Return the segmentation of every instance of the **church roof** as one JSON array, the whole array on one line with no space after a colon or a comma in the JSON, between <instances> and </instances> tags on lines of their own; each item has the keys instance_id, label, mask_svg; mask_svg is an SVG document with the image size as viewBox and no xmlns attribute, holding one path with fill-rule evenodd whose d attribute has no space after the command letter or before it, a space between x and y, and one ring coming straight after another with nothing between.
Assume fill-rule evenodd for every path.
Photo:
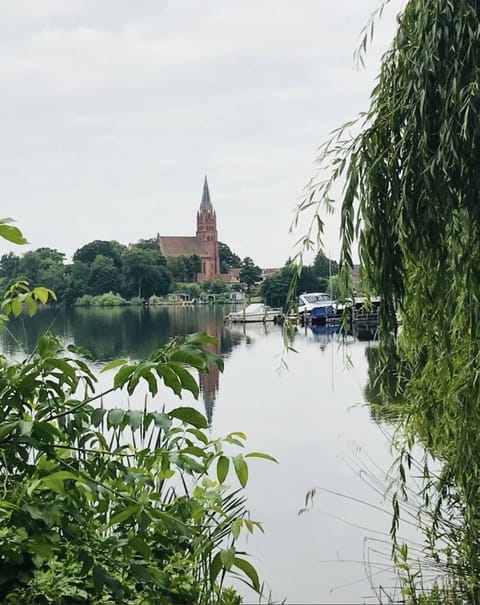
<instances>
[{"instance_id":1,"label":"church roof","mask_svg":"<svg viewBox=\"0 0 480 605\"><path fill-rule=\"evenodd\" d=\"M209 190L208 185L207 176L205 175L201 202L200 207L200 209L206 208L212 210L213 210L213 207L211 202Z\"/></svg>"},{"instance_id":2,"label":"church roof","mask_svg":"<svg viewBox=\"0 0 480 605\"><path fill-rule=\"evenodd\" d=\"M191 255L195 254L201 257L210 255L204 244L195 236L159 236L158 239L162 254L167 257L186 255Z\"/></svg>"}]
</instances>

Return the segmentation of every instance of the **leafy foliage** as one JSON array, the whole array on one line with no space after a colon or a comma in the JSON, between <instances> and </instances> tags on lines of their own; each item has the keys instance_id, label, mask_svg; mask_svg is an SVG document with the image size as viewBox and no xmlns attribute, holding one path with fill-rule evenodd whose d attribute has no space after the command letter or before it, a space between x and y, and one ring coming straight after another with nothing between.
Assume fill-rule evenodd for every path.
<instances>
[{"instance_id":1,"label":"leafy foliage","mask_svg":"<svg viewBox=\"0 0 480 605\"><path fill-rule=\"evenodd\" d=\"M96 378L75 347L64 349L56 338L47 334L39 341L37 353L24 363L15 364L1 358L0 399L1 516L0 523L0 597L3 602L66 603L75 598L77 603L211 603L222 583L220 572L230 570L244 577L255 590L260 591L257 573L247 560L237 556L234 545L242 526L248 531L261 526L247 517L243 496L225 485L229 472L218 472L218 466L229 460L241 487L245 487L249 473L245 454L228 455L223 444L242 443L245 436L236 432L225 439L209 439L206 418L192 407L180 407L168 412L145 408L139 410L105 406L105 394L94 393ZM202 333L188 337L183 343L172 342L143 361L130 363L120 359L105 367L105 371L116 369L110 393L124 388L130 395L143 380L152 396L157 394L161 382L180 396L185 389L198 396L198 386L187 367L205 371L213 361L222 362L202 347L213 340ZM62 581L50 583L55 574Z\"/></svg>"},{"instance_id":2,"label":"leafy foliage","mask_svg":"<svg viewBox=\"0 0 480 605\"><path fill-rule=\"evenodd\" d=\"M222 369L222 359L205 348L216 341L203 333L172 341L143 361L114 360L103 371L114 371L112 387L102 392L96 391L97 378L85 359L87 352L73 346L65 348L57 338L47 333L39 341L35 352L23 362L14 362L0 355L0 600L5 603L54 604L114 604L139 605L152 602L167 605L194 603L233 605L242 601L236 590L223 586L226 573L235 574L259 593L261 589L256 569L234 547L242 529L250 533L261 525L249 518L242 490L248 481L248 457L272 458L263 453L230 453L233 445L243 449L245 435L233 432L224 439L210 439L206 418L194 408L185 406L168 411L146 403L141 410L106 404L123 389L132 396L141 381L153 399L163 385L180 397L186 390L196 398L200 391L191 370L206 372L214 362ZM32 315L39 301L44 304L55 294L43 286L30 290L26 282L19 282L8 288L2 303L2 322L21 313L24 305ZM231 489L226 482L233 471L240 487Z\"/></svg>"},{"instance_id":3,"label":"leafy foliage","mask_svg":"<svg viewBox=\"0 0 480 605\"><path fill-rule=\"evenodd\" d=\"M232 268L241 268L241 260L239 256L233 252L231 250L227 244L220 242L218 244L219 248L220 272L224 274L228 273Z\"/></svg>"},{"instance_id":4,"label":"leafy foliage","mask_svg":"<svg viewBox=\"0 0 480 605\"><path fill-rule=\"evenodd\" d=\"M457 602L477 602L480 594L480 530L478 496L480 485L480 420L478 403L480 396L480 221L478 156L480 137L477 125L480 113L480 92L478 76L480 13L476 0L409 0L402 12L393 44L384 57L368 111L356 122L340 128L322 149L320 163L329 173L327 180L314 180L298 211L313 211L310 232L301 240L305 248L323 232L321 208L333 209L332 186L339 178L345 182L341 201L342 271L345 281L353 264L352 249L358 237L363 282L382 296L380 361L385 369L378 374L377 397L405 410L399 417L399 481L404 484L414 444L420 442L426 447L426 456L441 461L442 471L436 477L427 465L423 468L423 507L420 514L426 514L427 555L434 558L447 579L441 577L438 602L455 602L441 591L454 585ZM396 539L399 519L398 504L402 491L393 495L394 513L392 536ZM393 389L387 372L390 360L395 359L397 386ZM418 598L410 578L405 580L411 602ZM405 564L400 544L395 552L401 570ZM398 315L403 327L398 339L394 339ZM348 135L354 128L360 129L358 135Z\"/></svg>"},{"instance_id":5,"label":"leafy foliage","mask_svg":"<svg viewBox=\"0 0 480 605\"><path fill-rule=\"evenodd\" d=\"M258 283L261 279L262 274L261 270L258 266L254 264L253 260L249 257L245 257L242 261L241 266L240 277L239 275L240 282L246 286L247 293L249 297L253 286Z\"/></svg>"},{"instance_id":6,"label":"leafy foliage","mask_svg":"<svg viewBox=\"0 0 480 605\"><path fill-rule=\"evenodd\" d=\"M201 271L201 259L198 255L195 254L191 255L182 255L174 257L170 257L167 261L167 266L172 276L175 281L188 282L195 281L198 273Z\"/></svg>"},{"instance_id":7,"label":"leafy foliage","mask_svg":"<svg viewBox=\"0 0 480 605\"><path fill-rule=\"evenodd\" d=\"M100 256L111 259L113 263L117 268L121 268L121 257L126 248L127 247L116 241L96 240L86 244L80 248L74 253L73 258L74 262L80 262L88 264L92 264L98 256Z\"/></svg>"},{"instance_id":8,"label":"leafy foliage","mask_svg":"<svg viewBox=\"0 0 480 605\"><path fill-rule=\"evenodd\" d=\"M125 252L122 257L122 266L123 270L122 281L122 291L125 295L130 297L135 295L143 299L148 298L154 294L161 295L166 294L169 290L172 281L166 267L166 262L164 258L160 253L158 245L154 248L142 242L141 245L132 247Z\"/></svg>"}]
</instances>

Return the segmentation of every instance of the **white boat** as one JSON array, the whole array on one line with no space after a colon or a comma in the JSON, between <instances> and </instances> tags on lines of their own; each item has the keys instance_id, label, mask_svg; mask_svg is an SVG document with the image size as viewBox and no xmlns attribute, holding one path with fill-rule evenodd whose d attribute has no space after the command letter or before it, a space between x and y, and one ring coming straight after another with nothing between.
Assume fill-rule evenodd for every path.
<instances>
[{"instance_id":1,"label":"white boat","mask_svg":"<svg viewBox=\"0 0 480 605\"><path fill-rule=\"evenodd\" d=\"M302 293L299 297L298 314L300 318L320 321L324 321L335 316L336 301L327 293L321 292Z\"/></svg>"},{"instance_id":2,"label":"white boat","mask_svg":"<svg viewBox=\"0 0 480 605\"><path fill-rule=\"evenodd\" d=\"M272 308L262 303L252 303L239 311L231 312L226 316L226 321L234 323L266 322L281 320L282 314L282 310Z\"/></svg>"}]
</instances>

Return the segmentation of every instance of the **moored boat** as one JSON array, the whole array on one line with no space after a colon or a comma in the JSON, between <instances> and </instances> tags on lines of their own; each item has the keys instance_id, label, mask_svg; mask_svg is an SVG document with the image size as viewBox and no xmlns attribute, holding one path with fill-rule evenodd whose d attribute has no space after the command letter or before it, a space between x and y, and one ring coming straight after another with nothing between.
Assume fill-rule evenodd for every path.
<instances>
[{"instance_id":1,"label":"moored boat","mask_svg":"<svg viewBox=\"0 0 480 605\"><path fill-rule=\"evenodd\" d=\"M352 321L353 325L366 325L364 326L378 325L378 316L380 304L380 297L355 297L352 309Z\"/></svg>"},{"instance_id":2,"label":"moored boat","mask_svg":"<svg viewBox=\"0 0 480 605\"><path fill-rule=\"evenodd\" d=\"M310 293L304 293L299 296L298 315L304 321L321 322L325 322L329 319L335 317L336 307L336 303L328 293L320 292L312 292Z\"/></svg>"},{"instance_id":3,"label":"moored boat","mask_svg":"<svg viewBox=\"0 0 480 605\"><path fill-rule=\"evenodd\" d=\"M264 322L279 321L282 316L282 310L272 308L262 303L252 303L241 310L228 313L225 319L229 322L236 323Z\"/></svg>"}]
</instances>

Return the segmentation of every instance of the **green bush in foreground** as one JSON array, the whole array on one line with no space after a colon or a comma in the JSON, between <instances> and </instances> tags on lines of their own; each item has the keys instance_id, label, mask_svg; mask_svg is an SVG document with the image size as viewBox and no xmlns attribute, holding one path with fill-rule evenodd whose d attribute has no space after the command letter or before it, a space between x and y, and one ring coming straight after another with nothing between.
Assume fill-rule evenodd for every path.
<instances>
[{"instance_id":1,"label":"green bush in foreground","mask_svg":"<svg viewBox=\"0 0 480 605\"><path fill-rule=\"evenodd\" d=\"M19 364L0 355L0 603L39 605L107 604L144 605L207 604L234 605L242 601L236 591L224 586L226 574L238 576L260 593L260 582L254 566L236 551L235 544L241 532L250 532L262 526L249 518L242 492L248 481L248 457L272 458L260 452L227 454L223 448L244 447L245 434L235 432L222 439L210 439L206 418L192 407L180 407L167 412L155 405L138 410L120 408L114 398L124 389L131 396L142 380L154 399L162 383L180 397L185 390L198 397L199 389L191 370L206 372L213 362L222 368L222 359L203 348L216 340L204 334L195 334L181 341L175 339L143 361L130 363L125 360L112 361L103 371L115 371L111 388L99 393L96 389L97 379L84 359L88 352L71 346L65 349L57 338L46 333L39 341L35 353ZM26 305L31 315L54 294L44 287L31 290L21 281L8 290L1 305L0 323L20 314ZM0 235L15 242L22 234L0 220ZM226 482L233 472L240 487L232 488Z\"/></svg>"},{"instance_id":2,"label":"green bush in foreground","mask_svg":"<svg viewBox=\"0 0 480 605\"><path fill-rule=\"evenodd\" d=\"M241 491L248 481L248 456L269 457L259 453L225 455L224 444L242 446L245 436L236 432L223 439L209 439L206 418L192 407L180 407L168 412L155 409L131 410L105 406L104 397L125 388L131 395L141 379L146 380L150 393L156 396L160 381L180 395L184 389L198 396L198 387L186 365L203 370L215 359L201 347L214 340L198 333L181 344L172 342L143 362L128 363L121 360L108 365L117 369L111 390L100 394L94 393L96 378L74 347L65 350L53 335L42 336L35 356L23 363L12 363L0 357L0 457L1 461L0 540L0 601L7 603L166 603L219 603L225 571L243 574L254 590L261 590L257 573L250 563L237 555L234 544L242 530L252 531L261 525L249 519ZM230 470L234 470L241 489L232 489L225 484Z\"/></svg>"}]
</instances>

